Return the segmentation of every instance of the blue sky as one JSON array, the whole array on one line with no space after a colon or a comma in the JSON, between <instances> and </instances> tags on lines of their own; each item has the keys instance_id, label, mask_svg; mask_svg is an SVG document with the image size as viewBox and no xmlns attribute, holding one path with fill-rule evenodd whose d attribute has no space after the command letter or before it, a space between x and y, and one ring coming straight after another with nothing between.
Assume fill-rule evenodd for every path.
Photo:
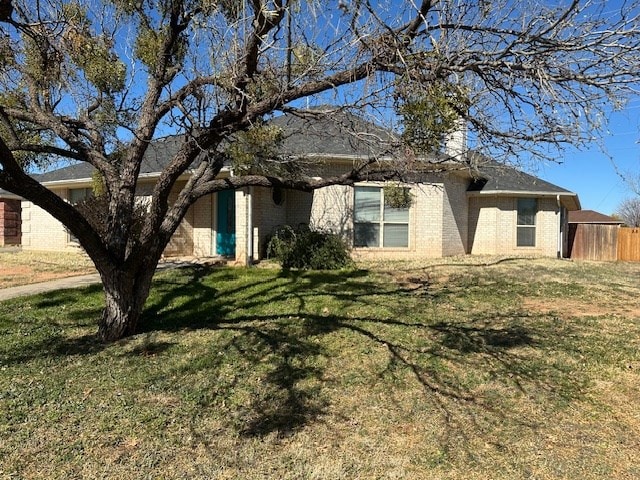
<instances>
[{"instance_id":1,"label":"blue sky","mask_svg":"<svg viewBox=\"0 0 640 480\"><path fill-rule=\"evenodd\" d=\"M619 174L634 172L640 176L640 102L640 96L631 102L625 110L612 114L604 139L605 153L596 142L590 148L582 150L568 149L558 157L559 163L533 163L527 171L548 181L579 194L582 208L596 210L606 214L614 213L622 200L633 195ZM614 13L620 6L620 0L613 0L607 3L608 13Z\"/></svg>"},{"instance_id":2,"label":"blue sky","mask_svg":"<svg viewBox=\"0 0 640 480\"><path fill-rule=\"evenodd\" d=\"M568 149L560 159L562 163L556 164L547 163L535 166L531 173L578 194L583 209L595 210L607 214L614 213L621 201L634 195L622 179L620 174L634 173L637 177L640 173L640 97L630 102L625 110L612 113L604 140L605 151L595 143L588 149L580 151Z\"/></svg>"},{"instance_id":3,"label":"blue sky","mask_svg":"<svg viewBox=\"0 0 640 480\"><path fill-rule=\"evenodd\" d=\"M640 179L640 95L630 101L625 109L611 114L605 133L602 137L604 148L595 143L587 150L567 149L559 158L560 164L545 164L532 167L534 171L529 172L578 194L583 209L595 210L607 214L614 213L621 201L634 195L622 179L621 174L634 174ZM604 14L615 14L624 2L617 0L611 0L605 4L608 10Z\"/></svg>"}]
</instances>

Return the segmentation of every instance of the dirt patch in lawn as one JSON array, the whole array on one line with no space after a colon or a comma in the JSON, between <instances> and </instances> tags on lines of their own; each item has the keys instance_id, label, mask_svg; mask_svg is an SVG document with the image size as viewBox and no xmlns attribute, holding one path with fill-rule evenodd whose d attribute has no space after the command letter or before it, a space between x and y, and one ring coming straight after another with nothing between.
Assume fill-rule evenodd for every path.
<instances>
[{"instance_id":1,"label":"dirt patch in lawn","mask_svg":"<svg viewBox=\"0 0 640 480\"><path fill-rule=\"evenodd\" d=\"M634 309L631 313L628 308L619 305L615 306L603 304L596 305L579 300L561 299L552 299L526 298L522 303L522 307L528 311L545 314L554 314L571 317L598 316L632 314L636 316L640 316L640 309Z\"/></svg>"},{"instance_id":2,"label":"dirt patch in lawn","mask_svg":"<svg viewBox=\"0 0 640 480\"><path fill-rule=\"evenodd\" d=\"M499 295L502 290L509 289L511 285L520 285L518 294L514 295L517 306L532 313L569 318L610 316L615 317L640 318L640 286L637 281L638 263L582 262L560 261L548 258L535 258L465 256L410 262L379 262L375 269L384 271L391 281L407 292L436 296L442 293L453 295L462 290L476 290L475 300L492 302L492 295ZM521 279L528 279L524 284ZM486 292L485 299L482 292Z\"/></svg>"},{"instance_id":3,"label":"dirt patch in lawn","mask_svg":"<svg viewBox=\"0 0 640 480\"><path fill-rule=\"evenodd\" d=\"M36 252L27 251L0 252L0 289L16 286L37 283L72 276L94 273L95 269L87 256L80 253Z\"/></svg>"}]
</instances>

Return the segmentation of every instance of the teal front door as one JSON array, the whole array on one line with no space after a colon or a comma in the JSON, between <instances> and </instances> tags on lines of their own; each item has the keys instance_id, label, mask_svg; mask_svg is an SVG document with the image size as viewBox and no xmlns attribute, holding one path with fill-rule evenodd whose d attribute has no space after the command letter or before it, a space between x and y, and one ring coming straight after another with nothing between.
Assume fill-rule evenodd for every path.
<instances>
[{"instance_id":1,"label":"teal front door","mask_svg":"<svg viewBox=\"0 0 640 480\"><path fill-rule=\"evenodd\" d=\"M235 191L231 190L223 191L217 193L217 218L216 241L216 254L224 256L235 256Z\"/></svg>"}]
</instances>

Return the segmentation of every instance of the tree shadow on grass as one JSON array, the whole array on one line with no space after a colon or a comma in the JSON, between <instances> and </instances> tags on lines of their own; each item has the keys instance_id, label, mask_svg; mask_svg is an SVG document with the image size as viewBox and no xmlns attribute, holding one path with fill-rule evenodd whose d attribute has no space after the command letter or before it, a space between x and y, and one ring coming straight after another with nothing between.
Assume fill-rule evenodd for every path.
<instances>
[{"instance_id":1,"label":"tree shadow on grass","mask_svg":"<svg viewBox=\"0 0 640 480\"><path fill-rule=\"evenodd\" d=\"M53 333L42 339L32 342L26 342L22 343L19 350L7 351L4 355L0 354L0 360L2 364L7 366L25 363L35 359L65 357L74 355L87 356L98 353L104 349L105 345L96 338L95 334L84 335L74 338L69 338L65 333Z\"/></svg>"},{"instance_id":2,"label":"tree shadow on grass","mask_svg":"<svg viewBox=\"0 0 640 480\"><path fill-rule=\"evenodd\" d=\"M43 293L35 297L34 307L43 309L68 306L70 302L79 303L80 299L102 293L103 290L101 284L95 284L78 288L64 289ZM101 311L102 305L93 305L89 307L73 311L74 319L81 320L87 318L94 320L93 316L86 314L89 314Z\"/></svg>"},{"instance_id":3,"label":"tree shadow on grass","mask_svg":"<svg viewBox=\"0 0 640 480\"><path fill-rule=\"evenodd\" d=\"M327 413L329 403L324 359L331 355L322 339L337 331L351 333L357 344L384 346L388 354L384 363L368 373L372 384L389 377L410 378L419 385L426 401L437 407L453 431L462 418L475 424L480 433L486 428L476 419L490 416L536 429L535 421L492 401L476 390L477 382L491 382L526 393L571 401L581 398L584 387L583 378L557 362L545 361L544 355L555 350L570 350L573 344L565 340L566 327L517 312L430 312L424 303L425 312L404 304L415 300L413 286L382 284L363 271L297 273L251 272L241 269L210 269L201 267L182 270L156 279L152 296L143 317L142 335L163 331L168 333L202 329L218 333L216 343L193 353L190 361L179 374L204 377L204 385L191 392L200 407L206 409L228 401L230 392L243 392L250 401L237 404L230 411L229 423L240 435L248 437L287 436L318 420ZM23 362L40 355L84 355L100 352L105 346L89 335L69 340L60 332L9 356L12 362ZM169 342L152 342L123 353L134 356L163 354L173 344ZM462 380L459 375L469 373L486 377L470 383ZM429 300L429 284L420 285L420 302ZM461 293L438 293L438 305ZM325 300L338 308L328 312L318 310ZM67 294L62 293L49 304L63 305ZM235 373L228 378L222 374L230 368Z\"/></svg>"},{"instance_id":4,"label":"tree shadow on grass","mask_svg":"<svg viewBox=\"0 0 640 480\"><path fill-rule=\"evenodd\" d=\"M521 346L533 346L537 343L531 336L531 332L522 325L509 325L500 329L488 327L477 327L465 325L458 325L442 322L429 327L441 334L441 344L446 347L453 350L458 350L461 354L472 353L490 353L500 352L506 349L515 348Z\"/></svg>"},{"instance_id":5,"label":"tree shadow on grass","mask_svg":"<svg viewBox=\"0 0 640 480\"><path fill-rule=\"evenodd\" d=\"M585 383L580 375L573 375L560 363L543 361L541 352L569 346L559 344L567 327L549 324L543 316L536 317L520 312L466 312L464 318L451 314L433 318L406 314L401 301L395 306L396 313L358 315L353 312L388 310L400 296L409 299L416 291L414 285L382 285L366 277L367 273L358 271L352 274L343 272L313 272L258 276L250 283L225 289L222 281L215 281L219 288L190 282L163 290L149 313L167 320L152 320L146 328L172 331L205 328L234 333L234 341L222 350L224 359L233 349L254 367L269 359L270 369L261 379L264 387L255 394L249 407L239 409L242 420L235 423L237 430L247 436L261 436L275 432L279 435L286 435L319 418L326 412L327 400L322 398L324 368L305 362L310 357L321 357L330 355L318 339L337 331L351 332L389 350L387 365L376 374L381 378L408 372L449 421L464 414L469 421L487 414L535 428L535 420L511 411L503 410L457 377L464 370L496 379L501 386L532 395L545 395L558 401L571 401L581 398ZM323 313L313 309L323 296L346 306L342 311ZM461 292L456 290L449 293L438 292L438 305ZM428 295L428 283L419 288L420 298ZM233 280L234 273L225 272L219 279ZM421 344L415 338L425 338Z\"/></svg>"},{"instance_id":6,"label":"tree shadow on grass","mask_svg":"<svg viewBox=\"0 0 640 480\"><path fill-rule=\"evenodd\" d=\"M317 339L340 326L333 319L308 313L317 296L353 301L380 291L375 283L361 280L367 276L366 272L264 272L242 284L237 277L248 274L244 269L215 271L194 271L183 277L173 277L157 282L155 295L145 313L144 332L160 331L172 332L207 329L230 335L232 339L214 347L217 353L209 352L185 368L189 374L204 373L215 378L226 365L232 364L237 374L252 378L259 374L256 385L225 384L221 382L198 396L203 408L225 401L229 391L251 389L249 404L238 406L230 422L239 434L246 437L261 437L274 433L279 437L288 436L322 416L326 412L327 404L322 385L324 370L319 359L328 357L329 353ZM275 309L278 313L264 313Z\"/></svg>"},{"instance_id":7,"label":"tree shadow on grass","mask_svg":"<svg viewBox=\"0 0 640 480\"><path fill-rule=\"evenodd\" d=\"M269 330L253 327L244 327L240 328L228 327L233 330L242 332L236 343L242 354L254 365L267 361L271 364L260 378L260 384L256 390L259 394L254 396L247 407L242 407L236 427L242 436L253 437L260 437L276 432L279 438L289 436L304 426L314 421L326 411L327 403L322 394L322 387L319 380L322 376L324 370L312 362L314 358L328 354L318 343L310 342L304 329L293 332L282 330ZM252 349L244 349L242 339L253 345Z\"/></svg>"},{"instance_id":8,"label":"tree shadow on grass","mask_svg":"<svg viewBox=\"0 0 640 480\"><path fill-rule=\"evenodd\" d=\"M0 346L0 359L4 365L13 365L44 358L54 358L75 355L92 355L104 349L105 345L100 342L94 333L97 319L102 309L101 290L100 286L88 286L82 288L60 290L8 301L4 305L7 309L0 319L7 334L12 334L6 337ZM86 330L92 333L80 333Z\"/></svg>"},{"instance_id":9,"label":"tree shadow on grass","mask_svg":"<svg viewBox=\"0 0 640 480\"><path fill-rule=\"evenodd\" d=\"M233 425L244 436L287 435L316 420L326 412L328 399L323 398L323 367L309 363L308 359L331 355L317 339L337 331L351 332L369 342L386 347L389 359L370 382L407 373L421 386L423 393L452 426L463 416L471 423L488 415L536 429L536 420L503 408L501 404L478 393L473 385L459 379L460 374L485 375L505 388L558 401L571 401L582 397L584 382L581 376L571 375L561 364L540 360L541 352L553 350L566 332L566 327L549 324L543 316L534 317L522 312L469 312L427 316L418 313L420 302L433 298L440 305L461 294L460 288L431 293L429 283L399 285L381 284L363 272L294 272L256 276L249 282L239 285L236 271L213 272L214 280L204 272L194 273L191 279L174 279L156 291L158 295L148 310L147 329L173 331L201 328L232 332L235 340L222 350L224 358L236 351L250 366L257 367L269 359L270 369L261 377L262 387L253 391L250 405L238 408ZM343 305L343 311L321 312L313 307L324 297ZM225 280L231 280L232 288L224 287ZM216 376L217 367L208 372ZM478 432L486 428L478 423Z\"/></svg>"}]
</instances>

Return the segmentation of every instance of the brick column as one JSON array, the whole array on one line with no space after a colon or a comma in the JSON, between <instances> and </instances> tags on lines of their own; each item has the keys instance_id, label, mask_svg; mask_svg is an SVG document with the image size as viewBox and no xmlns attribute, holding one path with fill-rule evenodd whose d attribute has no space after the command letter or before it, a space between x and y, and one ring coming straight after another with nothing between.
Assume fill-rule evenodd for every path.
<instances>
[{"instance_id":1,"label":"brick column","mask_svg":"<svg viewBox=\"0 0 640 480\"><path fill-rule=\"evenodd\" d=\"M20 200L8 199L0 199L0 246L9 245L19 245L21 242L21 204Z\"/></svg>"}]
</instances>

